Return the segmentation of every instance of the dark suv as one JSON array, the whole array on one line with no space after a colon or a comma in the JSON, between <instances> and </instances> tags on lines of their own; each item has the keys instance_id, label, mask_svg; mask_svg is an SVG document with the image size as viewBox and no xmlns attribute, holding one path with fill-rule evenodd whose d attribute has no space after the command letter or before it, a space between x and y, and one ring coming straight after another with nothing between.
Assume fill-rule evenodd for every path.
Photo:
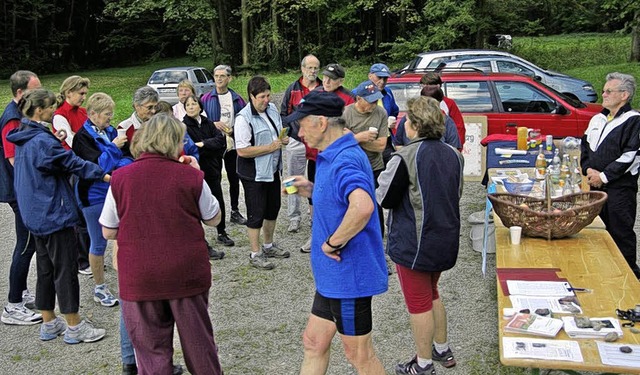
<instances>
[{"instance_id":1,"label":"dark suv","mask_svg":"<svg viewBox=\"0 0 640 375\"><path fill-rule=\"evenodd\" d=\"M502 133L516 135L516 127L539 128L543 134L550 134L557 138L569 136L578 137L582 136L591 118L602 110L601 105L581 102L558 92L542 83L527 76L518 74L467 72L442 72L441 76L443 83L442 88L446 96L455 100L463 115L485 115L488 120L488 134ZM402 112L406 111L406 101L412 97L419 96L421 88L419 83L422 73L401 73L389 78L387 86L391 89Z\"/></svg>"}]
</instances>

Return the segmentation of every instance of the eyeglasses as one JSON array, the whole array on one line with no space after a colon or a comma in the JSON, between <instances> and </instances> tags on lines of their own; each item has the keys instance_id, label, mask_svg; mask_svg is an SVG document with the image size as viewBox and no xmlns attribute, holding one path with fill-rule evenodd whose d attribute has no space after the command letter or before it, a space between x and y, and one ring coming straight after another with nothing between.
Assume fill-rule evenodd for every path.
<instances>
[{"instance_id":1,"label":"eyeglasses","mask_svg":"<svg viewBox=\"0 0 640 375\"><path fill-rule=\"evenodd\" d=\"M602 91L602 94L606 94L609 95L613 92L623 92L626 90L621 90L617 89L613 90L611 89L607 89Z\"/></svg>"},{"instance_id":2,"label":"eyeglasses","mask_svg":"<svg viewBox=\"0 0 640 375\"><path fill-rule=\"evenodd\" d=\"M225 79L229 77L229 75L214 75L214 78L217 79Z\"/></svg>"},{"instance_id":3,"label":"eyeglasses","mask_svg":"<svg viewBox=\"0 0 640 375\"><path fill-rule=\"evenodd\" d=\"M156 109L156 104L149 104L151 105L142 106L140 106L148 111L152 111Z\"/></svg>"}]
</instances>

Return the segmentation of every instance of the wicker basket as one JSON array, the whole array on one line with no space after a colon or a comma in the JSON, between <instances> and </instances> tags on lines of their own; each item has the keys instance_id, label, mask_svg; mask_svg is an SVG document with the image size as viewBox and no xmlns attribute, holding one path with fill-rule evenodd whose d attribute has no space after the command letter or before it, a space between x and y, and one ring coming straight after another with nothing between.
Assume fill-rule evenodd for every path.
<instances>
[{"instance_id":1,"label":"wicker basket","mask_svg":"<svg viewBox=\"0 0 640 375\"><path fill-rule=\"evenodd\" d=\"M550 239L567 237L577 233L592 222L599 213L607 198L607 194L599 191L591 191L567 195L551 199L549 203L546 199L502 193L489 194L488 197L492 204L495 212L501 219L505 226L521 226L524 235L531 237L540 237Z\"/></svg>"}]
</instances>

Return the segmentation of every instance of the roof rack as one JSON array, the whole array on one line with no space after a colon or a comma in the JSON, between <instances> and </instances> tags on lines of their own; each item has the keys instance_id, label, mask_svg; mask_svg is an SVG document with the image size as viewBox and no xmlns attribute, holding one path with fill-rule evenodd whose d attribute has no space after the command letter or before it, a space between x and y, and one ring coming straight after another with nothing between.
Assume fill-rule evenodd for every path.
<instances>
[{"instance_id":1,"label":"roof rack","mask_svg":"<svg viewBox=\"0 0 640 375\"><path fill-rule=\"evenodd\" d=\"M438 73L463 72L482 73L483 75L487 75L487 72L477 68L471 67L447 67L446 63L442 62L435 68L412 68L400 69L392 72L397 75L402 75L412 73L422 73L433 72Z\"/></svg>"}]
</instances>

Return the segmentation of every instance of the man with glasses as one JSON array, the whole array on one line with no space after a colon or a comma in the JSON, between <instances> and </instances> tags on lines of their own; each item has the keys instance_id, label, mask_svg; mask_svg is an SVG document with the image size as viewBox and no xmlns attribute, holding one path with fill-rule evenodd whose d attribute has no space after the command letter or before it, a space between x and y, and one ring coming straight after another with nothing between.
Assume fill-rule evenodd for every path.
<instances>
[{"instance_id":1,"label":"man with glasses","mask_svg":"<svg viewBox=\"0 0 640 375\"><path fill-rule=\"evenodd\" d=\"M637 203L639 159L637 154L640 147L640 114L631 108L631 104L637 85L633 76L616 72L607 75L602 96L603 111L592 118L581 142L581 168L592 190L606 191L608 198L600 214L606 228L634 273L640 279L640 269L637 265L635 223Z\"/></svg>"},{"instance_id":2,"label":"man with glasses","mask_svg":"<svg viewBox=\"0 0 640 375\"><path fill-rule=\"evenodd\" d=\"M125 129L128 141L126 147L130 146L133 136L143 123L147 121L154 115L156 110L155 108L159 100L158 93L151 86L143 86L136 90L133 97L133 102L134 112L129 118L124 120L118 125L117 129Z\"/></svg>"},{"instance_id":3,"label":"man with glasses","mask_svg":"<svg viewBox=\"0 0 640 375\"><path fill-rule=\"evenodd\" d=\"M289 128L289 134L290 140L286 148L287 176L304 175L306 169L305 146L298 134L299 126L297 121L289 122L284 122L284 118L295 111L302 100L309 92L322 85L322 81L318 77L320 62L315 56L310 54L304 57L301 62L301 70L302 74L300 78L294 82L286 89L281 106L280 113L283 118L283 126ZM300 205L300 197L296 194L288 195L288 215L289 221L288 232L299 232L301 218Z\"/></svg>"},{"instance_id":4,"label":"man with glasses","mask_svg":"<svg viewBox=\"0 0 640 375\"><path fill-rule=\"evenodd\" d=\"M240 212L238 207L239 201L239 178L236 171L237 155L234 139L234 124L235 116L246 104L242 97L227 86L232 79L232 70L230 66L226 65L218 65L214 69L215 88L201 98L203 108L208 118L212 120L217 128L226 134L227 144L227 150L224 156L224 165L229 183L231 207L230 221L242 225L246 225L246 220ZM232 246L233 242L226 234L223 236L218 236L218 241L222 243L226 246Z\"/></svg>"}]
</instances>

